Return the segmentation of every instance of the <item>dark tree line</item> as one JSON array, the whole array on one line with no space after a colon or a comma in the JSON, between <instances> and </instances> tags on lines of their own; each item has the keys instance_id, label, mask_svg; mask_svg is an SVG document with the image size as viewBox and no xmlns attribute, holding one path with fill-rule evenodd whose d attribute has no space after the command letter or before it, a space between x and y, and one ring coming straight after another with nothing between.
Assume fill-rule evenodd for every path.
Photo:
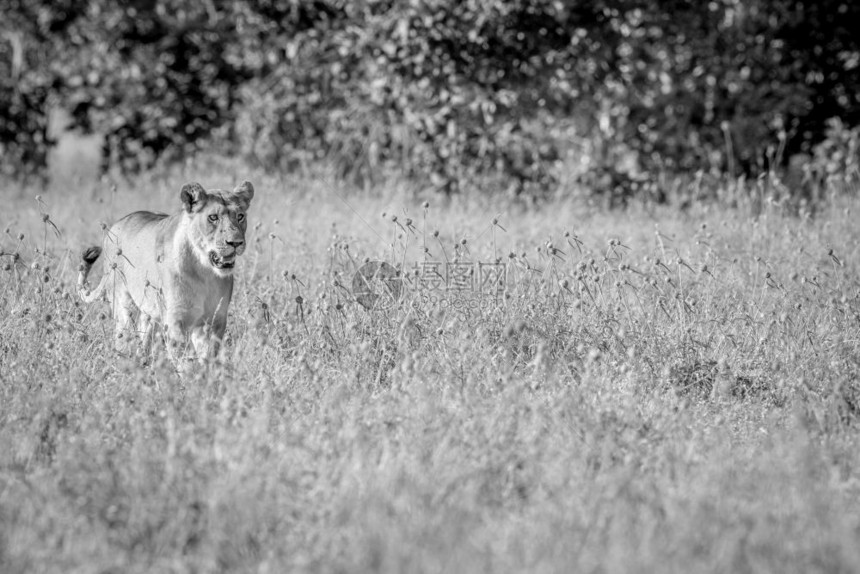
<instances>
[{"instance_id":1,"label":"dark tree line","mask_svg":"<svg viewBox=\"0 0 860 574\"><path fill-rule=\"evenodd\" d=\"M32 173L44 168L48 148L47 113L53 105L70 110L76 128L105 134L105 162L133 170L213 144L268 167L287 167L328 157L344 176L366 181L390 166L450 191L491 174L517 189L546 188L554 181L553 165L573 137L591 140L597 163L612 170L619 150L637 155L640 166L652 170L705 170L756 173L822 140L829 118L839 117L849 127L860 123L860 3L843 0L596 0L588 3L553 0L306 0L207 0L195 3L178 0L0 0L0 149L5 173Z\"/></svg>"}]
</instances>

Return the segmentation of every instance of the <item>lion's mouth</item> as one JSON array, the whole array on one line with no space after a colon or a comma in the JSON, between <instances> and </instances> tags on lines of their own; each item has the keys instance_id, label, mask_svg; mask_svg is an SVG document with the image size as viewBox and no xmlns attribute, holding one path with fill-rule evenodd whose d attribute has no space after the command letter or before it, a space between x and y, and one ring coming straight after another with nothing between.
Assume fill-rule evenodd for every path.
<instances>
[{"instance_id":1,"label":"lion's mouth","mask_svg":"<svg viewBox=\"0 0 860 574\"><path fill-rule=\"evenodd\" d=\"M214 251L210 251L209 256L209 260L213 267L220 269L233 269L235 264L235 254L228 256L221 256Z\"/></svg>"}]
</instances>

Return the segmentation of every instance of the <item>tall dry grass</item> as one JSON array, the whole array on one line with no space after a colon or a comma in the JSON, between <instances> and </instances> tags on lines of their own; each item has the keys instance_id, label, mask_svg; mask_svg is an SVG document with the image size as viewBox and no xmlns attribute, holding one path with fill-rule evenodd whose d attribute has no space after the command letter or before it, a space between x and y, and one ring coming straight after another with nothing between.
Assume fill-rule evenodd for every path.
<instances>
[{"instance_id":1,"label":"tall dry grass","mask_svg":"<svg viewBox=\"0 0 860 574\"><path fill-rule=\"evenodd\" d=\"M562 571L857 571L860 567L860 314L856 201L825 207L814 220L786 216L777 205L723 209L695 206L685 213L636 207L605 214L562 200L536 210L463 200L416 199L393 191L382 197L345 195L323 182L194 167L112 185L57 184L34 200L34 190L11 191L2 220L0 271L0 572ZM225 360L181 380L158 351L145 366L111 351L112 323L106 306L77 303L73 287L80 247L100 240L99 224L137 208L177 210L179 185L188 178L223 187L247 176L259 191L251 210L250 246L239 266ZM499 297L407 287L391 307L367 311L350 294L351 277L366 259L394 263L411 282L418 262L497 262L506 266L506 289Z\"/></svg>"}]
</instances>

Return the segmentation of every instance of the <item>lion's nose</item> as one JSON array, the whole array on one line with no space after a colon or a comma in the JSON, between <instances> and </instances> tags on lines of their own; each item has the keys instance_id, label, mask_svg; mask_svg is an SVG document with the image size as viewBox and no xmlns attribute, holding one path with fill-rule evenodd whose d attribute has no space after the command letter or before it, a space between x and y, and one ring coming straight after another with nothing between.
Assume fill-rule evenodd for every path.
<instances>
[{"instance_id":1,"label":"lion's nose","mask_svg":"<svg viewBox=\"0 0 860 574\"><path fill-rule=\"evenodd\" d=\"M245 241L241 240L236 240L232 241L226 241L227 245L228 245L236 249L243 245Z\"/></svg>"}]
</instances>

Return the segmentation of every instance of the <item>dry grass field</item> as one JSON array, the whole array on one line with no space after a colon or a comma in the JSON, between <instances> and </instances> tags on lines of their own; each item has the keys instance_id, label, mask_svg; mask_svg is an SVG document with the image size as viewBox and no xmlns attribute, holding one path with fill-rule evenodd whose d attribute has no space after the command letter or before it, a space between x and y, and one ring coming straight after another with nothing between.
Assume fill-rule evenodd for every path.
<instances>
[{"instance_id":1,"label":"dry grass field","mask_svg":"<svg viewBox=\"0 0 860 574\"><path fill-rule=\"evenodd\" d=\"M561 200L533 209L472 200L415 199L392 184L378 196L347 195L323 182L193 164L174 172L117 183L56 182L46 191L6 187L0 225L0 573L288 572L859 572L860 561L860 204L847 200L825 207L813 218L785 215L779 205L765 203L755 219L743 200L734 209L696 206L685 212L637 207L609 214ZM147 364L114 353L108 305L80 305L73 291L80 249L101 241L100 225L136 209L178 210L178 188L188 179L223 188L248 178L258 191L250 212L249 248L238 264L225 359L180 379L159 349ZM405 282L399 301L365 310L350 292L353 275L366 259L400 265ZM427 269L465 269L473 263L469 286L424 282ZM478 262L504 270L503 289L485 293Z\"/></svg>"}]
</instances>

